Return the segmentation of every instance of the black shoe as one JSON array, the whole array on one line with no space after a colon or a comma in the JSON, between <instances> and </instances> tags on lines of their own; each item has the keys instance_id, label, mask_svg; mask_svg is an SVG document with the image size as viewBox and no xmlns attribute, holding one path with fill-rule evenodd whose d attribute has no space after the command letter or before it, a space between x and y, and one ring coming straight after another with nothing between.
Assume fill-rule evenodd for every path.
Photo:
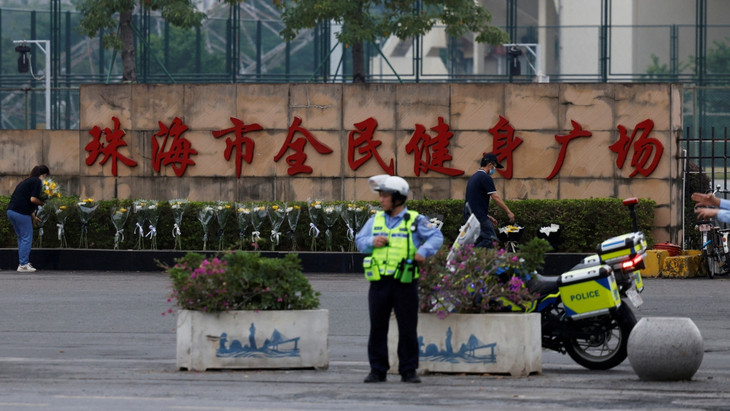
<instances>
[{"instance_id":1,"label":"black shoe","mask_svg":"<svg viewBox=\"0 0 730 411\"><path fill-rule=\"evenodd\" d=\"M401 375L401 380L402 382L413 383L421 383L421 379L420 378L416 373L415 371L411 371L405 373Z\"/></svg>"},{"instance_id":2,"label":"black shoe","mask_svg":"<svg viewBox=\"0 0 730 411\"><path fill-rule=\"evenodd\" d=\"M371 371L366 377L363 382L366 383L386 382L386 374L377 372L375 371Z\"/></svg>"}]
</instances>

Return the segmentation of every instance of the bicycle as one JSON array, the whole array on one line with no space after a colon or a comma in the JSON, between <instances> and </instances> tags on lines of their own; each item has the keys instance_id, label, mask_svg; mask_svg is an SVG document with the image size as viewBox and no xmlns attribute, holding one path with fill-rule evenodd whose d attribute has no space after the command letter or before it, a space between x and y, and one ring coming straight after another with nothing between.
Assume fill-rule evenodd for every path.
<instances>
[{"instance_id":1,"label":"bicycle","mask_svg":"<svg viewBox=\"0 0 730 411\"><path fill-rule=\"evenodd\" d=\"M702 220L697 222L696 228L700 231L702 255L705 262L709 279L719 275L725 275L730 274L730 229L721 228L714 220ZM712 193L714 197L717 193L724 194L728 194L730 191L720 189L720 185L717 185L715 190Z\"/></svg>"}]
</instances>

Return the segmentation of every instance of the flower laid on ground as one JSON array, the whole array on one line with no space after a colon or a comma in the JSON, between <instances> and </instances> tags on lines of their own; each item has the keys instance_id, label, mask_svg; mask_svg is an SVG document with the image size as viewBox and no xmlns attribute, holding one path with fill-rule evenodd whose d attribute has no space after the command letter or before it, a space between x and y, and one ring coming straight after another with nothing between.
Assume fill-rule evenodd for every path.
<instances>
[{"instance_id":1,"label":"flower laid on ground","mask_svg":"<svg viewBox=\"0 0 730 411\"><path fill-rule=\"evenodd\" d=\"M145 235L144 230L144 225L146 221L146 208L147 200L136 200L133 204L132 210L136 218L135 228L133 233L138 235L136 249L140 250L144 248L144 239Z\"/></svg>"},{"instance_id":2,"label":"flower laid on ground","mask_svg":"<svg viewBox=\"0 0 730 411\"><path fill-rule=\"evenodd\" d=\"M79 248L88 248L88 224L91 219L92 213L97 209L98 205L94 203L94 199L88 198L80 201L76 203L80 221L81 227L81 232L80 239Z\"/></svg>"},{"instance_id":3,"label":"flower laid on ground","mask_svg":"<svg viewBox=\"0 0 730 411\"><path fill-rule=\"evenodd\" d=\"M318 226L319 222L322 218L323 206L321 201L309 201L308 210L310 218L310 225L309 234L312 238L310 250L316 251L316 241L320 233Z\"/></svg>"},{"instance_id":4,"label":"flower laid on ground","mask_svg":"<svg viewBox=\"0 0 730 411\"><path fill-rule=\"evenodd\" d=\"M38 229L38 247L41 248L43 247L43 243L44 227L53 211L52 206L47 203L42 206L39 206L36 212L36 216L35 225Z\"/></svg>"},{"instance_id":5,"label":"flower laid on ground","mask_svg":"<svg viewBox=\"0 0 730 411\"><path fill-rule=\"evenodd\" d=\"M236 213L238 225L239 233L239 249L242 248L245 241L245 233L248 226L251 220L251 209L242 204L237 204L236 209Z\"/></svg>"},{"instance_id":6,"label":"flower laid on ground","mask_svg":"<svg viewBox=\"0 0 730 411\"><path fill-rule=\"evenodd\" d=\"M119 249L120 244L124 239L124 226L127 220L129 213L129 209L124 207L120 207L118 208L113 208L111 216L112 222L115 228L114 245L114 250Z\"/></svg>"},{"instance_id":7,"label":"flower laid on ground","mask_svg":"<svg viewBox=\"0 0 730 411\"><path fill-rule=\"evenodd\" d=\"M271 241L271 250L274 250L279 244L281 234L279 230L284 221L286 217L286 206L282 207L274 205L268 208L268 216L272 226L270 239Z\"/></svg>"},{"instance_id":8,"label":"flower laid on ground","mask_svg":"<svg viewBox=\"0 0 730 411\"><path fill-rule=\"evenodd\" d=\"M188 201L187 199L176 199L170 201L170 204L173 216L174 223L172 231L172 235L174 239L174 249L182 249L181 232L181 226L183 217L187 207Z\"/></svg>"},{"instance_id":9,"label":"flower laid on ground","mask_svg":"<svg viewBox=\"0 0 730 411\"><path fill-rule=\"evenodd\" d=\"M345 223L347 230L346 236L349 243L349 252L355 251L355 238L356 234L360 229L362 225L365 221L363 217L367 215L367 208L363 206L349 203L342 208L341 215L342 218Z\"/></svg>"},{"instance_id":10,"label":"flower laid on ground","mask_svg":"<svg viewBox=\"0 0 730 411\"><path fill-rule=\"evenodd\" d=\"M476 248L471 244L466 245L456 252L452 260L447 261L448 247L444 247L420 268L419 290L420 308L422 312L436 312L441 318L451 313L478 313L520 310L528 311L534 308L534 302L538 296L530 291L527 285L535 272L544 262L544 253L551 248L545 240L533 239L521 249L519 253L511 253L504 250Z\"/></svg>"},{"instance_id":11,"label":"flower laid on ground","mask_svg":"<svg viewBox=\"0 0 730 411\"><path fill-rule=\"evenodd\" d=\"M215 213L219 228L217 233L218 243L218 250L223 250L224 246L224 228L229 215L232 211L232 207L228 202L218 201L215 208Z\"/></svg>"},{"instance_id":12,"label":"flower laid on ground","mask_svg":"<svg viewBox=\"0 0 730 411\"><path fill-rule=\"evenodd\" d=\"M157 227L159 219L159 212L158 201L154 200L151 200L146 203L145 208L145 212L148 224L149 223L147 235L145 236L150 238L150 248L156 251L157 247Z\"/></svg>"},{"instance_id":13,"label":"flower laid on ground","mask_svg":"<svg viewBox=\"0 0 730 411\"><path fill-rule=\"evenodd\" d=\"M207 250L207 246L208 234L211 222L215 214L214 208L209 205L204 205L200 210L198 214L198 220L201 224L204 232L203 241L203 250Z\"/></svg>"},{"instance_id":14,"label":"flower laid on ground","mask_svg":"<svg viewBox=\"0 0 730 411\"><path fill-rule=\"evenodd\" d=\"M301 271L301 264L297 255L289 254L282 258L266 258L255 252L240 251L226 252L219 257L206 259L204 255L192 252L176 260L176 264L166 269L172 280L172 291L168 301L183 309L211 312L217 312L235 310L297 310L314 309L319 306L319 292L315 291Z\"/></svg>"},{"instance_id":15,"label":"flower laid on ground","mask_svg":"<svg viewBox=\"0 0 730 411\"><path fill-rule=\"evenodd\" d=\"M46 201L53 198L61 198L61 186L57 183L50 177L46 177L43 181L42 194L45 198L42 199Z\"/></svg>"},{"instance_id":16,"label":"flower laid on ground","mask_svg":"<svg viewBox=\"0 0 730 411\"><path fill-rule=\"evenodd\" d=\"M254 249L258 249L259 245L258 244L261 238L261 229L265 220L268 216L265 206L257 206L255 205L252 209L250 219L253 229L252 236L252 245Z\"/></svg>"},{"instance_id":17,"label":"flower laid on ground","mask_svg":"<svg viewBox=\"0 0 730 411\"><path fill-rule=\"evenodd\" d=\"M342 208L341 204L332 204L324 207L322 215L323 220L326 226L325 236L326 244L326 251L332 251L332 243L333 235L331 229L335 224L340 217Z\"/></svg>"},{"instance_id":18,"label":"flower laid on ground","mask_svg":"<svg viewBox=\"0 0 730 411\"><path fill-rule=\"evenodd\" d=\"M289 234L292 244L291 251L297 251L296 233L296 229L300 215L301 207L297 205L293 205L295 206L286 207L286 215L288 224L290 229Z\"/></svg>"},{"instance_id":19,"label":"flower laid on ground","mask_svg":"<svg viewBox=\"0 0 730 411\"><path fill-rule=\"evenodd\" d=\"M67 218L70 211L68 206L62 203L55 202L50 203L53 205L55 217L57 223L59 246L62 248L67 248L68 246L66 239L65 232L65 223Z\"/></svg>"}]
</instances>

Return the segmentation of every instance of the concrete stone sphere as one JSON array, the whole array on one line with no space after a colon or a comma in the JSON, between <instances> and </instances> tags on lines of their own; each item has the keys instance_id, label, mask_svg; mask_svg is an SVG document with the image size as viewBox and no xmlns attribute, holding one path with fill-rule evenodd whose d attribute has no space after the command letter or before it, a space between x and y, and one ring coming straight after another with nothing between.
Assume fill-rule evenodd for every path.
<instances>
[{"instance_id":1,"label":"concrete stone sphere","mask_svg":"<svg viewBox=\"0 0 730 411\"><path fill-rule=\"evenodd\" d=\"M704 345L702 337L698 328L690 318L670 317L645 317L638 322L629 336L627 348L628 359L632 367L641 380L656 381L669 381L690 380L699 368L702 362L704 351Z\"/></svg>"}]
</instances>

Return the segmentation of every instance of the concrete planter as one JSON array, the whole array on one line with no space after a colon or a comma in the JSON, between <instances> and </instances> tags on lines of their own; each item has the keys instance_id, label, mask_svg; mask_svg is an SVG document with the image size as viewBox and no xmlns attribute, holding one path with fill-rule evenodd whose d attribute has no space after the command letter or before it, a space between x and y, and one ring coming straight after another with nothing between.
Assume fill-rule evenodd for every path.
<instances>
[{"instance_id":1,"label":"concrete planter","mask_svg":"<svg viewBox=\"0 0 730 411\"><path fill-rule=\"evenodd\" d=\"M451 314L442 320L432 313L420 313L418 321L418 331L420 347L419 368L422 372L509 374L514 377L520 377L542 372L541 324L539 314L517 314L505 313L483 314ZM398 361L396 353L398 334L394 315L390 321L389 346L389 359L391 366L391 372L398 369Z\"/></svg>"},{"instance_id":2,"label":"concrete planter","mask_svg":"<svg viewBox=\"0 0 730 411\"><path fill-rule=\"evenodd\" d=\"M328 342L329 323L327 310L257 311L235 311L215 313L204 313L199 311L181 310L178 312L177 331L177 365L179 369L202 371L209 369L315 368L326 369L329 363Z\"/></svg>"}]
</instances>

